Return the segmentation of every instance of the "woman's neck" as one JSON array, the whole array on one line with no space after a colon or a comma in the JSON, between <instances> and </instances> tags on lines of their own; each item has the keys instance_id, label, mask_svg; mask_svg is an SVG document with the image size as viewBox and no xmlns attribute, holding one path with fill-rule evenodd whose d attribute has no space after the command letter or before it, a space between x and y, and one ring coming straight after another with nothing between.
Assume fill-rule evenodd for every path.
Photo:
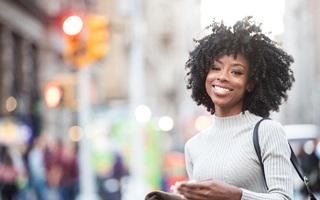
<instances>
[{"instance_id":1,"label":"woman's neck","mask_svg":"<svg viewBox=\"0 0 320 200\"><path fill-rule=\"evenodd\" d=\"M236 110L232 109L228 110L224 109L216 109L215 111L215 115L218 117L228 117L240 114L242 111L243 110Z\"/></svg>"}]
</instances>

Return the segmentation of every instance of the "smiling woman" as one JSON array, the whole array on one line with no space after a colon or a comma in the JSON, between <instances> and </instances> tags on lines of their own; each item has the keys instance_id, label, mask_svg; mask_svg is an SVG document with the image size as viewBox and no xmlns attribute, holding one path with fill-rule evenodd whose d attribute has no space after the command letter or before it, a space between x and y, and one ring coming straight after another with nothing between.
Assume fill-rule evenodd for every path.
<instances>
[{"instance_id":1,"label":"smiling woman","mask_svg":"<svg viewBox=\"0 0 320 200\"><path fill-rule=\"evenodd\" d=\"M191 89L191 97L197 105L203 105L212 116L212 125L208 128L199 132L186 142L184 152L188 176L191 181L177 182L171 188L175 194L174 199L180 198L194 200L216 199L235 200L294 200L292 173L290 162L291 152L284 129L280 123L274 120L264 120L259 127L259 142L261 153L261 163L254 148L253 135L254 126L262 119L269 117L271 111L278 111L281 104L287 100L287 94L295 80L291 68L294 59L281 49L280 45L271 39L262 31L261 24L254 21L252 17L247 16L231 25L226 25L223 21L215 20L205 29L210 33L199 39L194 39L195 47L190 53L185 66L187 89Z\"/></svg>"},{"instance_id":2,"label":"smiling woman","mask_svg":"<svg viewBox=\"0 0 320 200\"><path fill-rule=\"evenodd\" d=\"M174 185L173 192L183 196L187 199L197 200L210 199L255 200L280 199L293 200L293 188L290 161L290 150L283 127L279 122L272 120L264 120L259 129L259 141L264 168L263 172L254 149L252 137L255 124L263 118L269 117L271 111L278 111L280 106L287 98L287 93L291 88L294 81L293 73L290 67L294 59L280 48L279 44L272 40L262 32L261 24L253 21L251 17L245 17L231 25L226 25L223 21L215 20L205 29L210 33L202 38L194 40L196 44L195 49L190 52L186 65L186 71L187 89L191 90L191 96L197 105L203 105L212 116L212 126L190 138L185 145L186 168L190 180L196 180L196 182L181 182ZM264 178L265 173L266 183Z\"/></svg>"}]
</instances>

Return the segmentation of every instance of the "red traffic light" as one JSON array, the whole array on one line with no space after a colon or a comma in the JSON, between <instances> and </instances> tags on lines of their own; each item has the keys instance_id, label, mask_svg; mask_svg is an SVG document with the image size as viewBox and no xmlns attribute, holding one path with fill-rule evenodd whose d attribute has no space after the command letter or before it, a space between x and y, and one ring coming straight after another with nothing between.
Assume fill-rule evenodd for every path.
<instances>
[{"instance_id":1,"label":"red traffic light","mask_svg":"<svg viewBox=\"0 0 320 200\"><path fill-rule=\"evenodd\" d=\"M59 84L55 82L49 82L46 86L44 90L44 100L46 105L50 108L54 108L58 106L60 102L62 95L62 90Z\"/></svg>"},{"instance_id":2,"label":"red traffic light","mask_svg":"<svg viewBox=\"0 0 320 200\"><path fill-rule=\"evenodd\" d=\"M70 36L74 36L78 34L82 31L83 27L83 21L81 17L77 15L71 15L64 20L62 25L62 29L65 34Z\"/></svg>"}]
</instances>

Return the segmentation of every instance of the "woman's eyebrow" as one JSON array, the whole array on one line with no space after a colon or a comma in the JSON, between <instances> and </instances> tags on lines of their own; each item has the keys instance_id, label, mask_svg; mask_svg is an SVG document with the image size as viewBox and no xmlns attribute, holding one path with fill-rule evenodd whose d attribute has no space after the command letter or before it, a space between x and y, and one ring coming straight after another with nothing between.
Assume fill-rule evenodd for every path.
<instances>
[{"instance_id":1,"label":"woman's eyebrow","mask_svg":"<svg viewBox=\"0 0 320 200\"><path fill-rule=\"evenodd\" d=\"M215 62L219 62L217 63L223 64L223 62L221 60L217 59L215 60L213 61Z\"/></svg>"},{"instance_id":2,"label":"woman's eyebrow","mask_svg":"<svg viewBox=\"0 0 320 200\"><path fill-rule=\"evenodd\" d=\"M239 66L246 67L246 66L240 63L233 63L232 66Z\"/></svg>"},{"instance_id":3,"label":"woman's eyebrow","mask_svg":"<svg viewBox=\"0 0 320 200\"><path fill-rule=\"evenodd\" d=\"M235 67L237 66L248 67L241 63L234 63L230 65ZM220 64L222 64L224 63L220 60L218 59L213 61L216 62Z\"/></svg>"},{"instance_id":4,"label":"woman's eyebrow","mask_svg":"<svg viewBox=\"0 0 320 200\"><path fill-rule=\"evenodd\" d=\"M235 67L240 66L245 68L250 66L247 66L241 63L235 62L237 63L232 63L231 66ZM220 59L215 59L213 63L214 64L216 62L220 64L224 64L223 63Z\"/></svg>"}]
</instances>

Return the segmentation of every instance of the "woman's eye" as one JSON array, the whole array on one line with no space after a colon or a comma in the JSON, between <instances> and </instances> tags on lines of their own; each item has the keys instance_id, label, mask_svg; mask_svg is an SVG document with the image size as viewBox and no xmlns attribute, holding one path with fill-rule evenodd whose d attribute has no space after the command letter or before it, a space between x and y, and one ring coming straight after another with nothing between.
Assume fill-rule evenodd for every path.
<instances>
[{"instance_id":1,"label":"woman's eye","mask_svg":"<svg viewBox=\"0 0 320 200\"><path fill-rule=\"evenodd\" d=\"M220 67L216 66L211 66L211 70L218 71L220 70Z\"/></svg>"},{"instance_id":2,"label":"woman's eye","mask_svg":"<svg viewBox=\"0 0 320 200\"><path fill-rule=\"evenodd\" d=\"M232 71L233 74L238 75L242 75L245 74L241 71Z\"/></svg>"}]
</instances>

